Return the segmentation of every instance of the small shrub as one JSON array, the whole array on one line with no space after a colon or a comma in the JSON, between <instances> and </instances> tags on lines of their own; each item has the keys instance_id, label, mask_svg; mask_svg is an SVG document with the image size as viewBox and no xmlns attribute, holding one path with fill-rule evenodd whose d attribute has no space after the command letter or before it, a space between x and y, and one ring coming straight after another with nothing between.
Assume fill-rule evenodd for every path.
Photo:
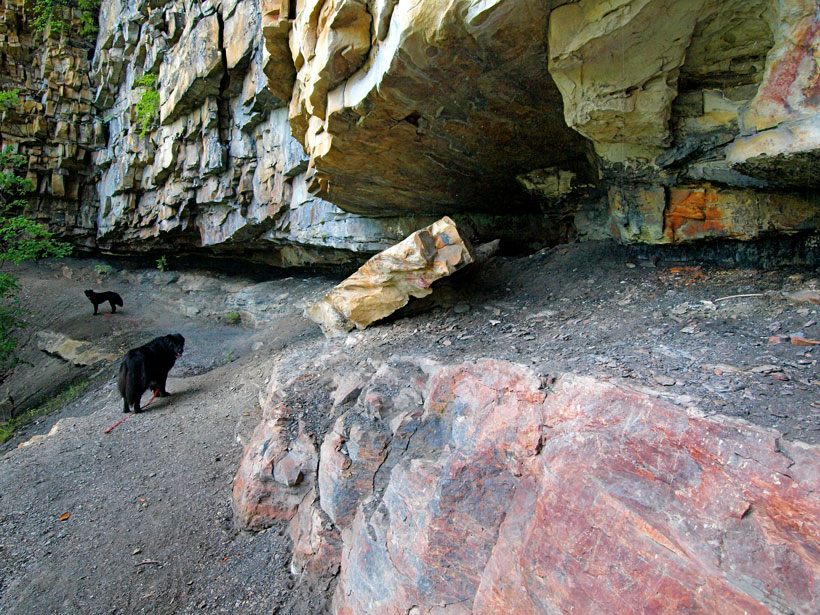
<instances>
[{"instance_id":1,"label":"small shrub","mask_svg":"<svg viewBox=\"0 0 820 615\"><path fill-rule=\"evenodd\" d=\"M241 320L240 314L236 312L229 312L225 317L225 319L229 324L234 325L238 324Z\"/></svg>"},{"instance_id":2,"label":"small shrub","mask_svg":"<svg viewBox=\"0 0 820 615\"><path fill-rule=\"evenodd\" d=\"M77 6L82 11L80 19L81 23L80 35L87 38L91 39L95 39L99 30L98 23L99 11L102 0L78 0Z\"/></svg>"},{"instance_id":3,"label":"small shrub","mask_svg":"<svg viewBox=\"0 0 820 615\"><path fill-rule=\"evenodd\" d=\"M61 36L69 31L69 24L55 15L55 7L62 7L69 6L69 0L36 0L34 7L34 21L31 28L36 32L44 32L48 26L54 32Z\"/></svg>"},{"instance_id":4,"label":"small shrub","mask_svg":"<svg viewBox=\"0 0 820 615\"><path fill-rule=\"evenodd\" d=\"M10 109L18 106L20 102L19 96L20 88L16 88L14 89L0 91L0 113L4 113Z\"/></svg>"},{"instance_id":5,"label":"small shrub","mask_svg":"<svg viewBox=\"0 0 820 615\"><path fill-rule=\"evenodd\" d=\"M56 241L46 227L25 217L21 212L26 212L26 195L34 189L33 183L19 174L27 161L25 156L14 153L9 146L0 152L0 266L7 260L16 264L44 257L60 257L68 255L71 251L70 244ZM14 354L18 344L15 333L24 326L17 296L19 289L16 278L8 273L0 273L0 382L19 361ZM20 104L18 89L0 91L0 121L5 120L6 112Z\"/></svg>"},{"instance_id":6,"label":"small shrub","mask_svg":"<svg viewBox=\"0 0 820 615\"><path fill-rule=\"evenodd\" d=\"M156 73L147 73L135 81L135 86L145 88L139 100L136 105L136 118L140 128L140 136L144 136L148 129L153 125L157 118L160 102L159 93L155 87L158 76Z\"/></svg>"},{"instance_id":7,"label":"small shrub","mask_svg":"<svg viewBox=\"0 0 820 615\"><path fill-rule=\"evenodd\" d=\"M160 271L165 272L167 268L167 257L164 255L159 258L156 260L157 267Z\"/></svg>"},{"instance_id":8,"label":"small shrub","mask_svg":"<svg viewBox=\"0 0 820 615\"><path fill-rule=\"evenodd\" d=\"M100 276L104 276L110 274L113 268L108 264L96 264L94 267L94 271Z\"/></svg>"}]
</instances>

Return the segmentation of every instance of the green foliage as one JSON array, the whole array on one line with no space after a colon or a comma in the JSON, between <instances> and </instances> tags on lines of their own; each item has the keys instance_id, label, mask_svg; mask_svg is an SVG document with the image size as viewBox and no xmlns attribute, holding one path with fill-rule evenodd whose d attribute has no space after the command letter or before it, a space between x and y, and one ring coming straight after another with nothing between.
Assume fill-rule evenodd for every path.
<instances>
[{"instance_id":1,"label":"green foliage","mask_svg":"<svg viewBox=\"0 0 820 615\"><path fill-rule=\"evenodd\" d=\"M48 256L59 257L68 255L72 250L69 244L56 241L51 232L44 226L24 216L27 204L25 196L35 189L33 183L18 172L28 161L25 156L14 153L8 146L0 154L0 264L7 262L19 263ZM18 363L14 353L18 344L15 333L23 324L17 296L19 289L16 278L3 271L0 275L0 382L6 373ZM0 111L5 118L5 112L19 104L19 90L0 91Z\"/></svg>"},{"instance_id":2,"label":"green foliage","mask_svg":"<svg viewBox=\"0 0 820 615\"><path fill-rule=\"evenodd\" d=\"M158 269L163 272L166 271L167 265L167 257L164 255L159 258L156 261Z\"/></svg>"},{"instance_id":3,"label":"green foliage","mask_svg":"<svg viewBox=\"0 0 820 615\"><path fill-rule=\"evenodd\" d=\"M55 14L55 7L65 7L70 5L69 0L36 0L34 7L34 21L32 25L33 30L37 32L44 32L48 26L54 32L61 36L69 31L69 24ZM59 14L62 15L62 10Z\"/></svg>"},{"instance_id":4,"label":"green foliage","mask_svg":"<svg viewBox=\"0 0 820 615\"><path fill-rule=\"evenodd\" d=\"M157 118L160 102L160 98L159 93L155 86L158 76L156 73L147 73L135 81L135 85L139 87L145 88L139 100L136 105L136 110L137 122L140 126L140 136L144 136L150 126L151 127Z\"/></svg>"},{"instance_id":5,"label":"green foliage","mask_svg":"<svg viewBox=\"0 0 820 615\"><path fill-rule=\"evenodd\" d=\"M112 270L112 267L108 264L96 264L94 267L94 271L100 276L104 276L109 274Z\"/></svg>"},{"instance_id":6,"label":"green foliage","mask_svg":"<svg viewBox=\"0 0 820 615\"><path fill-rule=\"evenodd\" d=\"M18 340L11 333L26 324L21 320L22 314L17 294L19 290L16 278L8 273L0 272L0 373L6 373L20 361L14 354L18 345Z\"/></svg>"},{"instance_id":7,"label":"green foliage","mask_svg":"<svg viewBox=\"0 0 820 615\"><path fill-rule=\"evenodd\" d=\"M53 234L41 224L28 219L21 215L0 218L0 261L10 261L18 265L25 261L48 257L60 258L71 254L71 248L70 244L53 240Z\"/></svg>"},{"instance_id":8,"label":"green foliage","mask_svg":"<svg viewBox=\"0 0 820 615\"><path fill-rule=\"evenodd\" d=\"M32 26L33 30L42 33L48 28L53 32L61 36L69 33L71 24L62 19L63 12L62 8L57 11L57 7L68 7L72 6L72 0L36 0L34 6L34 20ZM77 0L76 5L80 12L80 35L93 40L98 33L98 17L101 0Z\"/></svg>"},{"instance_id":9,"label":"green foliage","mask_svg":"<svg viewBox=\"0 0 820 615\"><path fill-rule=\"evenodd\" d=\"M0 113L4 114L10 109L18 106L20 102L19 96L20 88L15 89L0 91Z\"/></svg>"},{"instance_id":10,"label":"green foliage","mask_svg":"<svg viewBox=\"0 0 820 615\"><path fill-rule=\"evenodd\" d=\"M98 19L101 0L78 0L78 8L82 11L81 16L81 24L80 35L87 38L95 38L99 30L98 23Z\"/></svg>"},{"instance_id":11,"label":"green foliage","mask_svg":"<svg viewBox=\"0 0 820 615\"><path fill-rule=\"evenodd\" d=\"M236 325L241 321L241 317L239 313L235 312L229 312L225 317L226 322L232 325Z\"/></svg>"},{"instance_id":12,"label":"green foliage","mask_svg":"<svg viewBox=\"0 0 820 615\"><path fill-rule=\"evenodd\" d=\"M76 382L41 406L30 410L17 417L11 418L3 423L0 423L0 443L7 441L13 434L17 428L27 423L40 416L44 416L62 408L85 393L89 385L87 379Z\"/></svg>"}]
</instances>

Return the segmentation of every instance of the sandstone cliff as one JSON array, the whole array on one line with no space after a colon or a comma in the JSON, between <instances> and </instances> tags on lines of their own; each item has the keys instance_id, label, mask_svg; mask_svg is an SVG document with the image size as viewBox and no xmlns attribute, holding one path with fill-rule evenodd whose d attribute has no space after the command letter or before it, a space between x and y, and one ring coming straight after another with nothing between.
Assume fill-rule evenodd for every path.
<instances>
[{"instance_id":1,"label":"sandstone cliff","mask_svg":"<svg viewBox=\"0 0 820 615\"><path fill-rule=\"evenodd\" d=\"M94 55L77 33L32 33L31 3L2 0L3 87L24 87L26 104L2 137L29 155L29 172L38 178L37 214L87 245L115 251L200 249L255 255L280 264L337 263L382 249L442 214L459 215L483 238L502 237L508 246L521 249L571 239L613 237L625 242L675 243L712 238L754 239L766 234L816 231L820 218L816 170L820 140L818 125L818 17L812 0L665 3L658 0L581 1L567 4L509 0L434 2L234 0L103 0ZM138 80L156 74L160 106L143 134L134 108L146 89Z\"/></svg>"}]
</instances>

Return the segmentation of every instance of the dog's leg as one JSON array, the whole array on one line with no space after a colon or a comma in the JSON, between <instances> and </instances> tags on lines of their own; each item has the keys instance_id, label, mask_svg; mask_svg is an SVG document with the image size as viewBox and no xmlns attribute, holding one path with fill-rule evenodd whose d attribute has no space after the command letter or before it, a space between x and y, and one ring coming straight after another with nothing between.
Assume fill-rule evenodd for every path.
<instances>
[{"instance_id":1,"label":"dog's leg","mask_svg":"<svg viewBox=\"0 0 820 615\"><path fill-rule=\"evenodd\" d=\"M167 372L158 379L156 390L157 390L157 396L162 397L166 397L171 395L166 389Z\"/></svg>"}]
</instances>

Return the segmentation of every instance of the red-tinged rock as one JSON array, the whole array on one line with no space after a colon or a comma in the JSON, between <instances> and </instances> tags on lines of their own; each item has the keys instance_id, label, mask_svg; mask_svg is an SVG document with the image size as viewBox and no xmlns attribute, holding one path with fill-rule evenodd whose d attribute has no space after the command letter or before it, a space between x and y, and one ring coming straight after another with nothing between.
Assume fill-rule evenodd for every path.
<instances>
[{"instance_id":1,"label":"red-tinged rock","mask_svg":"<svg viewBox=\"0 0 820 615\"><path fill-rule=\"evenodd\" d=\"M301 503L297 513L290 521L290 534L294 545L291 563L291 572L298 575L307 574L314 576L333 576L338 573L341 560L341 550L342 544L339 532L316 502L315 490L312 490Z\"/></svg>"},{"instance_id":2,"label":"red-tinged rock","mask_svg":"<svg viewBox=\"0 0 820 615\"><path fill-rule=\"evenodd\" d=\"M244 452L241 463L233 482L233 498L232 503L235 523L242 529L257 530L269 527L274 521L291 519L294 515L299 505L312 490L315 483L318 454L312 439L304 430L304 425L299 421L298 435L294 438L288 428L294 419L294 410L282 402L273 406L267 419L256 428Z\"/></svg>"},{"instance_id":3,"label":"red-tinged rock","mask_svg":"<svg viewBox=\"0 0 820 615\"><path fill-rule=\"evenodd\" d=\"M791 342L793 345L804 346L809 346L820 345L820 340L813 339L801 337L791 337Z\"/></svg>"},{"instance_id":4,"label":"red-tinged rock","mask_svg":"<svg viewBox=\"0 0 820 615\"><path fill-rule=\"evenodd\" d=\"M413 428L402 448L392 446L376 474L384 485L361 498L351 525L343 533L342 565L333 610L339 615L551 613L560 614L755 614L788 612L805 615L820 613L820 448L781 440L778 433L730 419L702 417L641 393L569 374L558 379L548 397L539 387L539 379L525 367L493 361L435 369L425 390L424 414L392 420Z\"/></svg>"}]
</instances>

